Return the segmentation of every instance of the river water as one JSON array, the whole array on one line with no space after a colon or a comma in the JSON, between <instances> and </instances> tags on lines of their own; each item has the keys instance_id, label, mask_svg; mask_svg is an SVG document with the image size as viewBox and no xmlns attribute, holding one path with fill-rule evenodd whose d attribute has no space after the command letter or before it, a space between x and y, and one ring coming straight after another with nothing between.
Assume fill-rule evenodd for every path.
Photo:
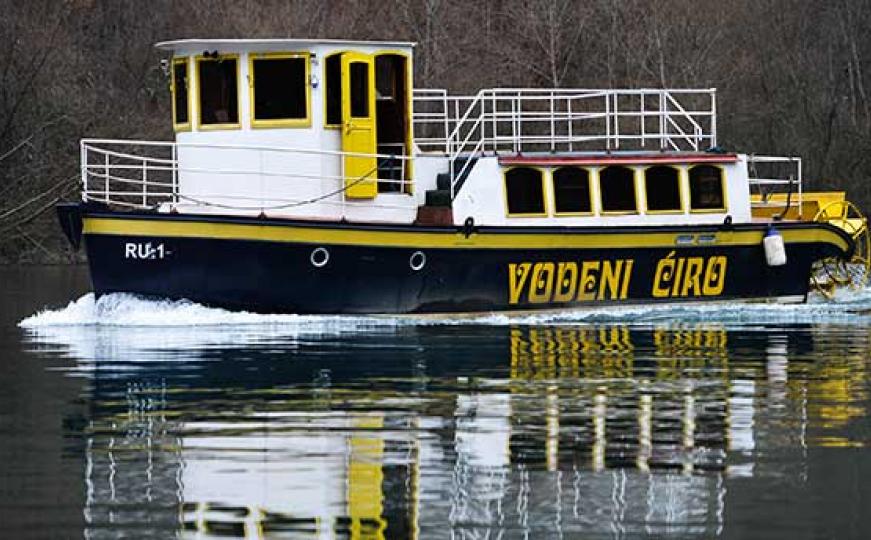
<instances>
[{"instance_id":1,"label":"river water","mask_svg":"<svg viewBox=\"0 0 871 540\"><path fill-rule=\"evenodd\" d=\"M0 535L11 538L165 538L271 537L282 538L591 538L674 537L867 538L871 529L871 290L844 292L832 301L817 298L805 306L722 306L586 310L558 316L489 316L466 319L268 316L226 312L186 303L147 302L119 294L93 301L83 268L0 269Z\"/></svg>"}]
</instances>

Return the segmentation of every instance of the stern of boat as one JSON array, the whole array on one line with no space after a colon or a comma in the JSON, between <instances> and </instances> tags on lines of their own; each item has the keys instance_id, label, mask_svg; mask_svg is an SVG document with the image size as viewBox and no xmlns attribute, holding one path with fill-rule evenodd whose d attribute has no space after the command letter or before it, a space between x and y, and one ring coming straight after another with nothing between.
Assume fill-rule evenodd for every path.
<instances>
[{"instance_id":1,"label":"stern of boat","mask_svg":"<svg viewBox=\"0 0 871 540\"><path fill-rule=\"evenodd\" d=\"M837 232L846 242L846 249L841 241L828 244L828 249L820 250L820 258L816 260L811 271L810 288L830 298L838 288L845 287L859 289L867 286L871 275L871 234L868 227L868 219L860 209L846 198L846 193L842 191L826 192L804 192L797 196L788 192L765 195L755 194L752 198L754 220L768 220L775 226L779 223L799 222L812 223Z\"/></svg>"}]
</instances>

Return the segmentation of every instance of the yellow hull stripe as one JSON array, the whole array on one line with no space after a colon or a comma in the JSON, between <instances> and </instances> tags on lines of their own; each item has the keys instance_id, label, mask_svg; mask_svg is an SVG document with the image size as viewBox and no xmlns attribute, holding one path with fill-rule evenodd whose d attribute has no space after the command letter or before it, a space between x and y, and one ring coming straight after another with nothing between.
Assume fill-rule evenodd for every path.
<instances>
[{"instance_id":1,"label":"yellow hull stripe","mask_svg":"<svg viewBox=\"0 0 871 540\"><path fill-rule=\"evenodd\" d=\"M697 234L715 234L716 241L701 246L727 246L756 245L762 242L763 231L719 231L715 233L679 232L571 233L474 233L467 239L462 233L345 229L322 227L301 227L290 225L266 225L226 223L201 221L146 220L131 218L84 218L84 234L142 236L262 241L344 245L363 245L377 247L506 249L533 249L566 248L592 249L603 248L662 248L683 247L677 241L678 237ZM780 229L786 243L830 243L845 251L849 249L847 241L834 232L823 228ZM694 243L685 247L700 246Z\"/></svg>"}]
</instances>

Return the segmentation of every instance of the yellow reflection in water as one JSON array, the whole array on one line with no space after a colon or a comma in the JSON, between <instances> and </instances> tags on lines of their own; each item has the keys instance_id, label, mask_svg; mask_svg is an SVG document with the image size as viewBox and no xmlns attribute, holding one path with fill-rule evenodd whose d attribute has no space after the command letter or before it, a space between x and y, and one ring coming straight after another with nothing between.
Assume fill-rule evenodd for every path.
<instances>
[{"instance_id":1,"label":"yellow reflection in water","mask_svg":"<svg viewBox=\"0 0 871 540\"><path fill-rule=\"evenodd\" d=\"M366 434L365 431L383 428L383 416L375 416L357 417L353 423L355 434L349 440L348 498L347 510L350 521L351 538L363 540L383 539L386 523L382 518L383 504L383 492L382 488L383 476L382 466L384 450L384 440L377 432ZM363 435L357 430L364 430Z\"/></svg>"},{"instance_id":2,"label":"yellow reflection in water","mask_svg":"<svg viewBox=\"0 0 871 540\"><path fill-rule=\"evenodd\" d=\"M814 341L814 362L798 365L793 369L805 371L801 379L806 385L797 392L807 403L807 417L810 425L826 431L811 438L816 446L832 447L860 447L865 445L865 441L852 439L843 432L853 420L867 417L868 383L869 378L867 352L869 344L868 334L857 333L851 343L829 337L824 326L814 332L819 339Z\"/></svg>"},{"instance_id":3,"label":"yellow reflection in water","mask_svg":"<svg viewBox=\"0 0 871 540\"><path fill-rule=\"evenodd\" d=\"M652 513L671 506L693 508L704 514L711 499L721 504L720 480L730 474L755 475L756 446L791 443L793 439L819 446L861 446L864 442L849 438L848 423L868 416L868 336L829 338L825 326L810 333L810 351L797 351L787 335L771 339L768 351L752 340L745 350L729 342L729 331L715 324L674 324L639 330L621 326L508 328L510 388L456 389L430 397L439 403L425 425L434 426L433 418L465 418L449 428L419 427L423 409L402 410L397 414L411 417L408 434L386 435L386 395L376 388L352 388L321 396L316 410L294 410L296 401L281 401L275 388L252 389L249 401L265 408L259 411L242 410L222 418L199 419L204 402L168 401L190 389L128 385L128 412L107 399L100 405L117 413L96 419L95 435L89 444L87 473L89 516L109 509L115 501L138 500L139 462L119 458L137 452L164 456L162 481L177 483L164 490L169 501L183 505L181 521L193 533L222 533L220 527L231 523L239 536L264 537L276 530L330 537L343 534L356 539L383 539L399 519L408 523L408 536L417 536L418 520L434 519L425 505L419 507L421 448L430 452L453 435L455 455L431 460L423 466L450 468L460 461L469 465L461 470L470 508L489 502L482 493L501 503L511 491L499 482L500 474L517 466L521 458L506 450L517 438L538 449L532 458L544 472L560 475L569 470L597 473L592 480L626 482L625 468L647 473L662 465L682 478L643 474L625 489L663 489L666 477L677 486L701 484L714 477L717 487L684 497L670 492L643 499ZM386 515L399 494L387 492L396 479L386 463L387 443L395 436L408 443L409 455L404 479L410 503L404 516ZM296 486L314 487L323 482L324 502L305 507L307 492L298 492L292 506L269 496L271 480L285 500ZM208 498L208 488L238 482L237 498ZM212 466L208 461L217 454L227 463L238 462L241 473ZM366 412L343 409L338 396L368 404ZM778 425L769 424L770 405L789 407ZM285 451L294 447L300 456L289 466ZM730 469L724 464L736 454L745 461ZM493 486L474 491L484 484L482 471L488 471ZM243 486L246 475L262 482ZM699 463L717 453L723 460ZM496 360L505 368L504 348ZM107 439L99 433L126 434ZM149 462L149 476L159 468ZM263 463L247 459L256 454ZM192 480L211 480L197 486Z\"/></svg>"}]
</instances>

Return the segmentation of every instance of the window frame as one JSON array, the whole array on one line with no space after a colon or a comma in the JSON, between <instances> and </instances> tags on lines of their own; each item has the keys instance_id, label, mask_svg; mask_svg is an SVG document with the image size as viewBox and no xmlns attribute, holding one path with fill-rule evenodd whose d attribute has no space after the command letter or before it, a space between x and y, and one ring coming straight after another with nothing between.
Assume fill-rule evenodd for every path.
<instances>
[{"instance_id":1,"label":"window frame","mask_svg":"<svg viewBox=\"0 0 871 540\"><path fill-rule=\"evenodd\" d=\"M187 55L182 57L173 57L170 63L171 67L170 85L171 99L172 122L174 132L184 132L191 131L193 126L192 113L191 61ZM184 64L187 78L187 89L186 87L187 98L186 102L187 108L187 122L177 123L176 100L177 88L176 84L175 69L178 64Z\"/></svg>"},{"instance_id":2,"label":"window frame","mask_svg":"<svg viewBox=\"0 0 871 540\"><path fill-rule=\"evenodd\" d=\"M549 176L547 168L529 165L517 165L512 167L502 168L503 199L506 217L511 218L530 218L549 217L548 194L546 188L546 176ZM538 171L539 173L543 209L541 213L511 213L509 208L507 177L509 172L516 169L530 169Z\"/></svg>"},{"instance_id":3,"label":"window frame","mask_svg":"<svg viewBox=\"0 0 871 540\"><path fill-rule=\"evenodd\" d=\"M254 52L248 53L248 74L249 106L250 116L249 123L252 129L273 128L310 128L312 123L311 78L311 53L307 51L279 51L275 52ZM304 118L267 119L258 120L255 115L255 95L256 87L254 64L256 60L300 59L304 59L304 70L305 108L306 114Z\"/></svg>"},{"instance_id":4,"label":"window frame","mask_svg":"<svg viewBox=\"0 0 871 540\"><path fill-rule=\"evenodd\" d=\"M644 209L646 215L678 215L686 213L687 205L685 198L683 186L686 170L684 167L680 167L670 164L660 164L647 165L643 170L643 175L642 180L644 191ZM674 169L677 173L677 183L680 208L677 209L663 210L653 210L649 209L648 199L647 180L646 174L649 169L663 167Z\"/></svg>"},{"instance_id":5,"label":"window frame","mask_svg":"<svg viewBox=\"0 0 871 540\"><path fill-rule=\"evenodd\" d=\"M241 66L241 58L239 53L228 53L226 54L219 54L217 58L209 57L208 58L204 55L197 55L195 58L195 68L197 95L197 129L200 131L208 131L231 130L241 129L242 125L242 99L240 78ZM203 110L201 98L202 86L199 66L204 62L212 62L226 60L235 58L236 62L237 111L237 123L204 124L202 118Z\"/></svg>"},{"instance_id":6,"label":"window frame","mask_svg":"<svg viewBox=\"0 0 871 540\"><path fill-rule=\"evenodd\" d=\"M626 165L605 165L597 168L596 175L598 190L598 202L601 216L616 216L639 215L641 213L639 201L639 185L638 178L639 168ZM633 172L632 178L633 184L634 206L634 210L606 210L604 205L602 185L602 179L601 172L610 167L617 168L626 168Z\"/></svg>"},{"instance_id":7,"label":"window frame","mask_svg":"<svg viewBox=\"0 0 871 540\"><path fill-rule=\"evenodd\" d=\"M591 167L585 167L577 165L563 165L551 168L549 171L552 197L553 197L553 215L556 217L580 217L595 216L595 211L593 184L593 178L594 172ZM555 178L554 174L556 171L565 168L573 168L585 171L587 175L588 194L590 210L583 212L559 212L557 209L557 192L555 184Z\"/></svg>"},{"instance_id":8,"label":"window frame","mask_svg":"<svg viewBox=\"0 0 871 540\"><path fill-rule=\"evenodd\" d=\"M697 163L687 168L687 191L689 199L688 205L691 214L710 214L727 213L729 206L727 185L727 177L725 168L721 165L712 163ZM720 208L692 209L692 193L691 170L699 167L711 167L720 170L720 182L723 206Z\"/></svg>"},{"instance_id":9,"label":"window frame","mask_svg":"<svg viewBox=\"0 0 871 540\"><path fill-rule=\"evenodd\" d=\"M341 57L346 51L336 51L325 56L323 60L323 86L323 127L326 129L342 129L342 96L341 73ZM339 87L339 123L329 123L328 108L328 60L332 57L337 57L339 64L339 71L340 75L338 83Z\"/></svg>"}]
</instances>

